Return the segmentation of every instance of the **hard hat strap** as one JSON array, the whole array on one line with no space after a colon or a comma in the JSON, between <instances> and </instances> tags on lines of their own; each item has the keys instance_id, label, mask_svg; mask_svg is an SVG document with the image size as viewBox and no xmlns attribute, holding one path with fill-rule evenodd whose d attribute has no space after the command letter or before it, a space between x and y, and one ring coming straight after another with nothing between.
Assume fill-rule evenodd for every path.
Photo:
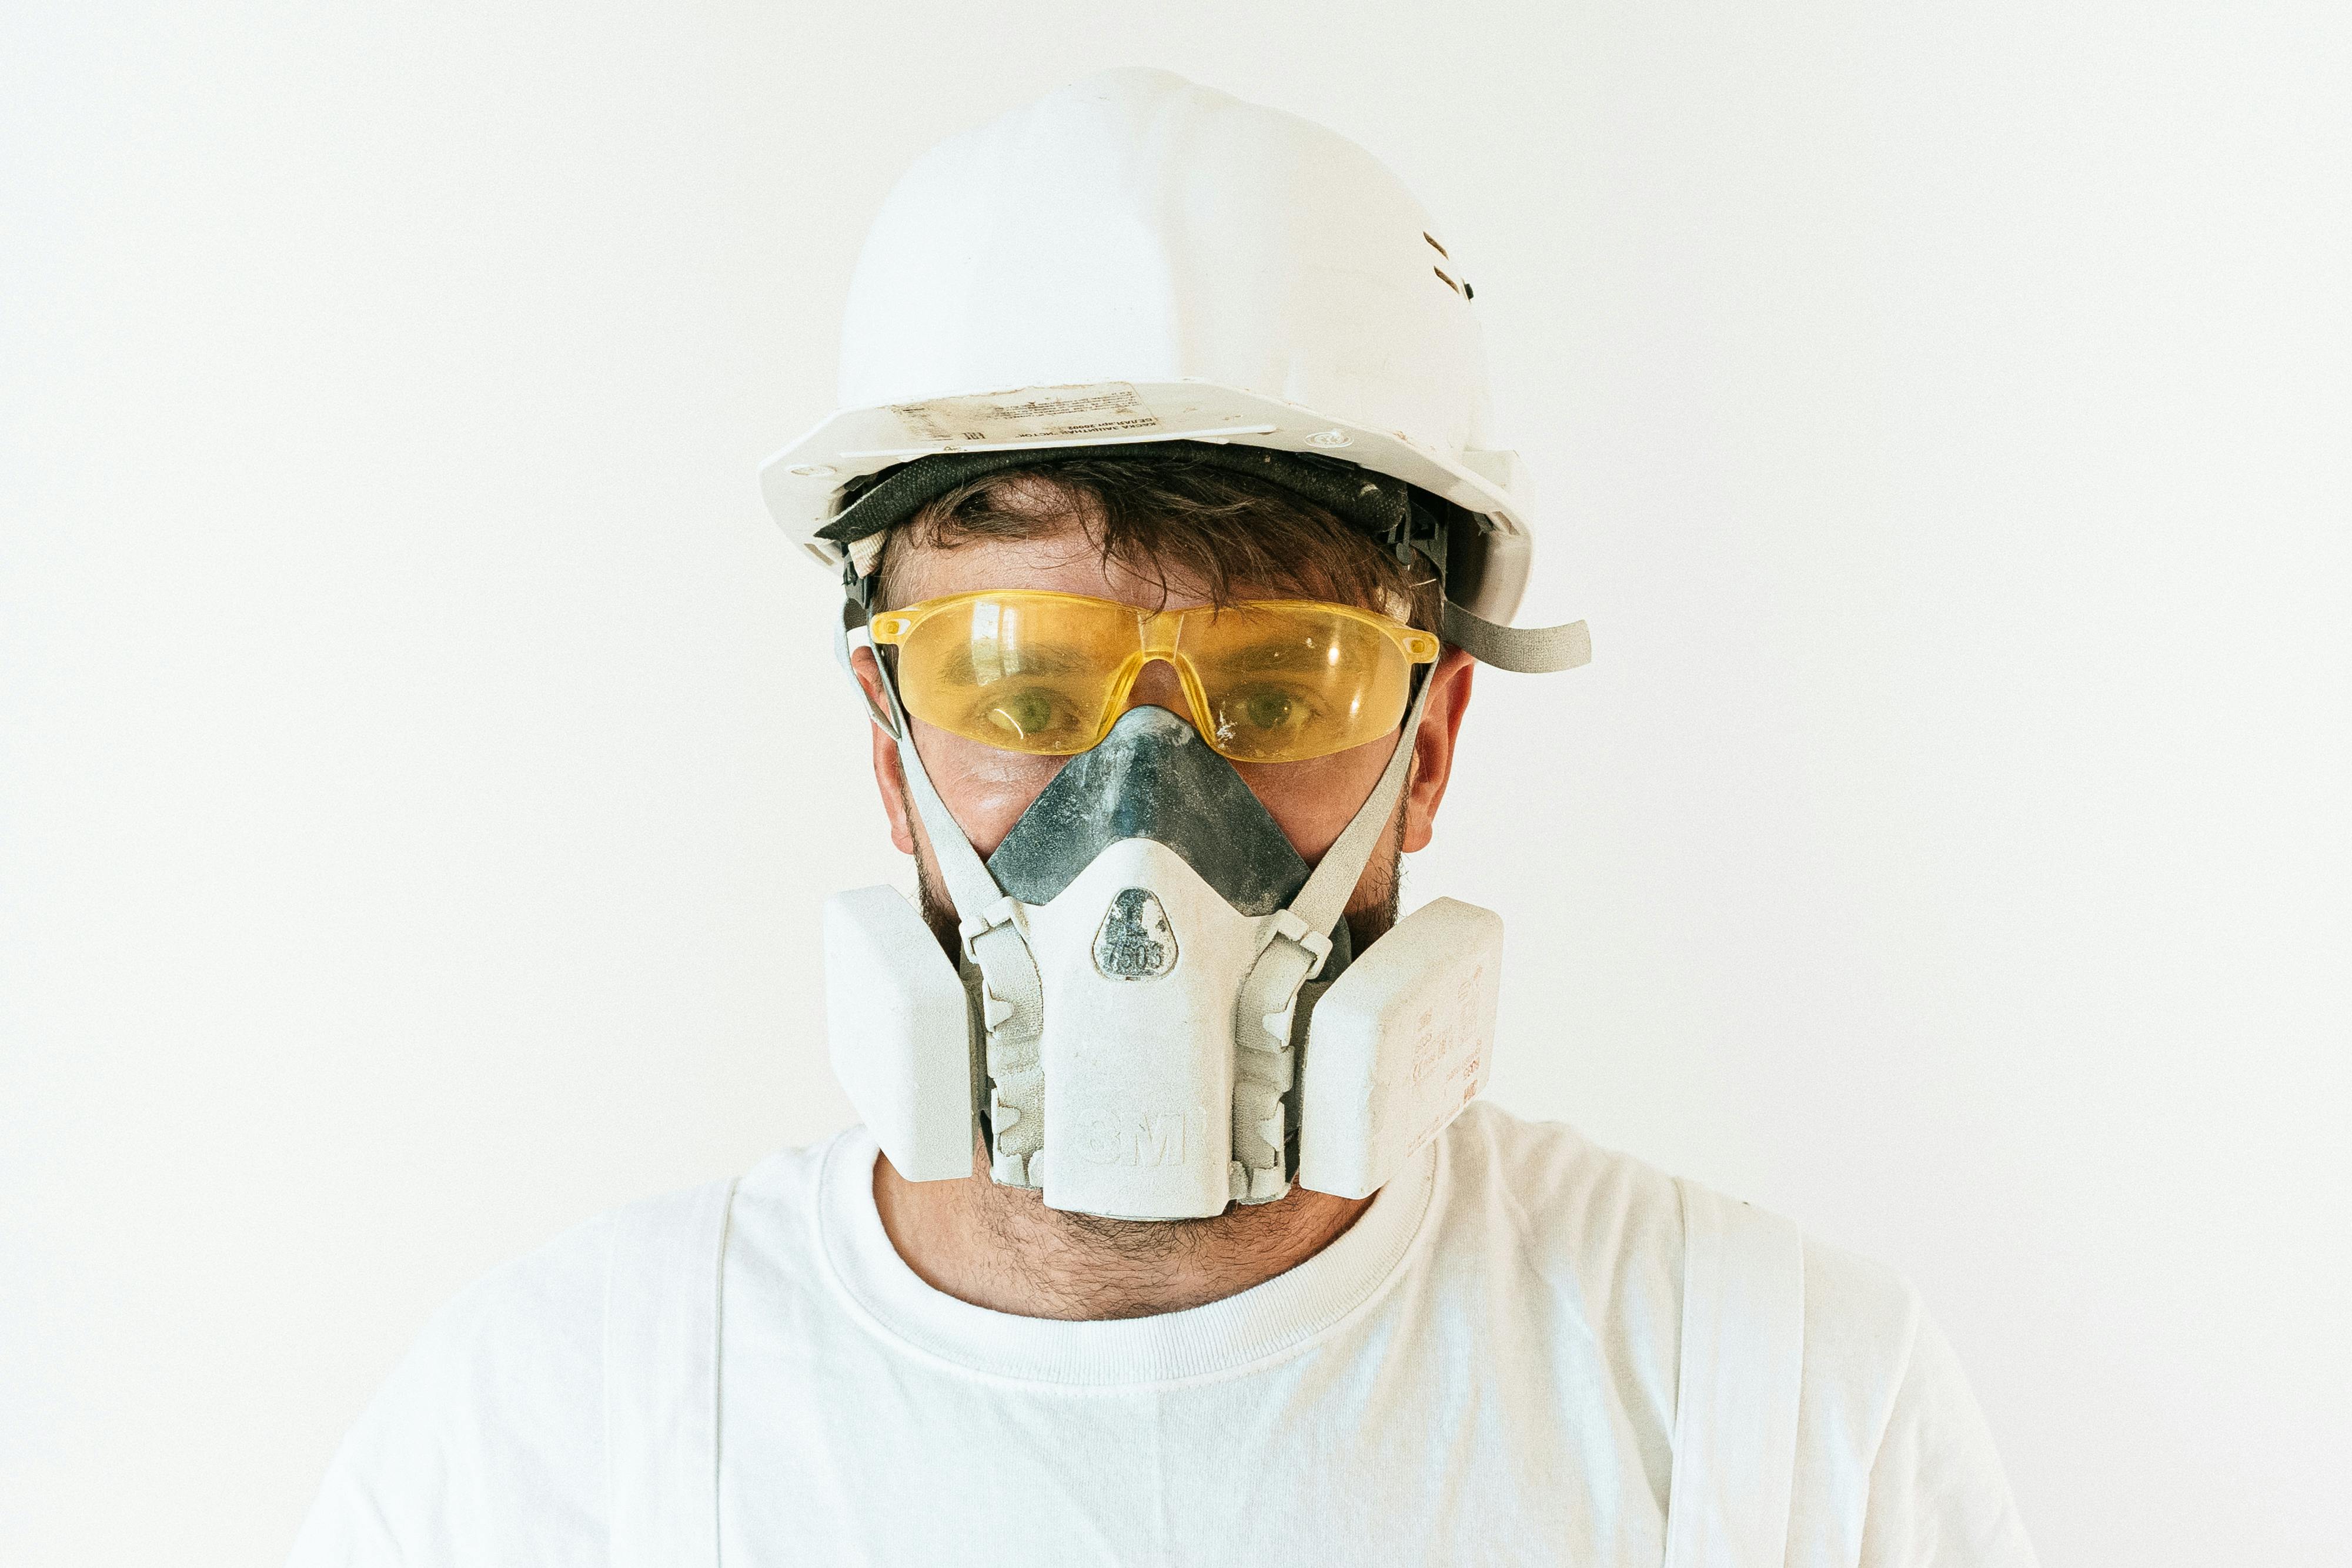
<instances>
[{"instance_id":1,"label":"hard hat strap","mask_svg":"<svg viewBox=\"0 0 2352 1568\"><path fill-rule=\"evenodd\" d=\"M1450 599L1444 603L1442 636L1446 643L1462 649L1485 664L1518 673L1552 673L1589 664L1591 654L1589 628L1583 621L1541 628L1511 627L1486 621Z\"/></svg>"}]
</instances>

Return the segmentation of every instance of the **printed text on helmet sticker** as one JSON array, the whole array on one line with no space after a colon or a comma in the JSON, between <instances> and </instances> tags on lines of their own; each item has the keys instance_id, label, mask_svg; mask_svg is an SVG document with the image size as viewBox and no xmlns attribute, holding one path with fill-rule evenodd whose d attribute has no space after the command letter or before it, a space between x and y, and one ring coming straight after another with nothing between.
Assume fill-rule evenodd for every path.
<instances>
[{"instance_id":1,"label":"printed text on helmet sticker","mask_svg":"<svg viewBox=\"0 0 2352 1568\"><path fill-rule=\"evenodd\" d=\"M1119 436L1158 429L1163 423L1143 405L1129 383L1096 383L1025 389L892 406L911 437L920 441L950 444L987 444L1084 436Z\"/></svg>"}]
</instances>

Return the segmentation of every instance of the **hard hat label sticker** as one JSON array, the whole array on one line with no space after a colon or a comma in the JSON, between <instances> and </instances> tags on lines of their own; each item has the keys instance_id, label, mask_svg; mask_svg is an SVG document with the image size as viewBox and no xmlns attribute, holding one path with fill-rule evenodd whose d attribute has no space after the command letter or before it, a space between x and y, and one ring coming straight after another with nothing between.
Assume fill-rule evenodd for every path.
<instances>
[{"instance_id":1,"label":"hard hat label sticker","mask_svg":"<svg viewBox=\"0 0 2352 1568\"><path fill-rule=\"evenodd\" d=\"M1141 403L1131 383L1118 382L1018 389L974 396L939 399L892 407L911 437L920 441L956 444L1002 443L1085 436L1119 436L1159 429L1163 423Z\"/></svg>"}]
</instances>

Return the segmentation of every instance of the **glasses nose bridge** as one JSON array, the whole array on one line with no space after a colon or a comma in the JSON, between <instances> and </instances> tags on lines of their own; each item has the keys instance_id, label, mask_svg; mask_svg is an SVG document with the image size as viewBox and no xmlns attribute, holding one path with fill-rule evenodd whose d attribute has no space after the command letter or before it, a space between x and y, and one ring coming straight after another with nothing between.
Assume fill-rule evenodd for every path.
<instances>
[{"instance_id":1,"label":"glasses nose bridge","mask_svg":"<svg viewBox=\"0 0 2352 1568\"><path fill-rule=\"evenodd\" d=\"M1153 657L1164 658L1175 653L1183 621L1190 612L1183 610L1139 611L1138 617L1140 651L1148 661Z\"/></svg>"},{"instance_id":2,"label":"glasses nose bridge","mask_svg":"<svg viewBox=\"0 0 2352 1568\"><path fill-rule=\"evenodd\" d=\"M1133 703L1135 690L1150 664L1157 663L1167 665L1190 701L1190 687L1198 680L1189 657L1178 647L1187 610L1144 611L1138 609L1139 645L1132 672L1121 695L1126 702Z\"/></svg>"},{"instance_id":3,"label":"glasses nose bridge","mask_svg":"<svg viewBox=\"0 0 2352 1568\"><path fill-rule=\"evenodd\" d=\"M1190 674L1189 661L1178 649L1184 619L1191 612L1184 610L1165 610L1148 612L1139 610L1139 669L1154 662L1168 664L1180 676Z\"/></svg>"}]
</instances>

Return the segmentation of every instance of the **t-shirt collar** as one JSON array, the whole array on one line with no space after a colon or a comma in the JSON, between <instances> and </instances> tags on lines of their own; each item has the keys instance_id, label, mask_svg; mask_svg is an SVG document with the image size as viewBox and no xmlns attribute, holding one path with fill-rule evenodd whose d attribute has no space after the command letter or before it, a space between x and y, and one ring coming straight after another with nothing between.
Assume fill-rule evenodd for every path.
<instances>
[{"instance_id":1,"label":"t-shirt collar","mask_svg":"<svg viewBox=\"0 0 2352 1568\"><path fill-rule=\"evenodd\" d=\"M851 1310L878 1333L908 1351L987 1375L1076 1386L1155 1385L1234 1375L1297 1353L1336 1330L1373 1299L1403 1265L1433 1207L1444 1140L1434 1140L1387 1185L1347 1232L1305 1262L1247 1291L1202 1306L1147 1317L1078 1322L1018 1316L974 1306L932 1288L908 1268L887 1238L871 1192L877 1145L861 1127L835 1139L820 1167L816 1211L821 1257Z\"/></svg>"}]
</instances>

